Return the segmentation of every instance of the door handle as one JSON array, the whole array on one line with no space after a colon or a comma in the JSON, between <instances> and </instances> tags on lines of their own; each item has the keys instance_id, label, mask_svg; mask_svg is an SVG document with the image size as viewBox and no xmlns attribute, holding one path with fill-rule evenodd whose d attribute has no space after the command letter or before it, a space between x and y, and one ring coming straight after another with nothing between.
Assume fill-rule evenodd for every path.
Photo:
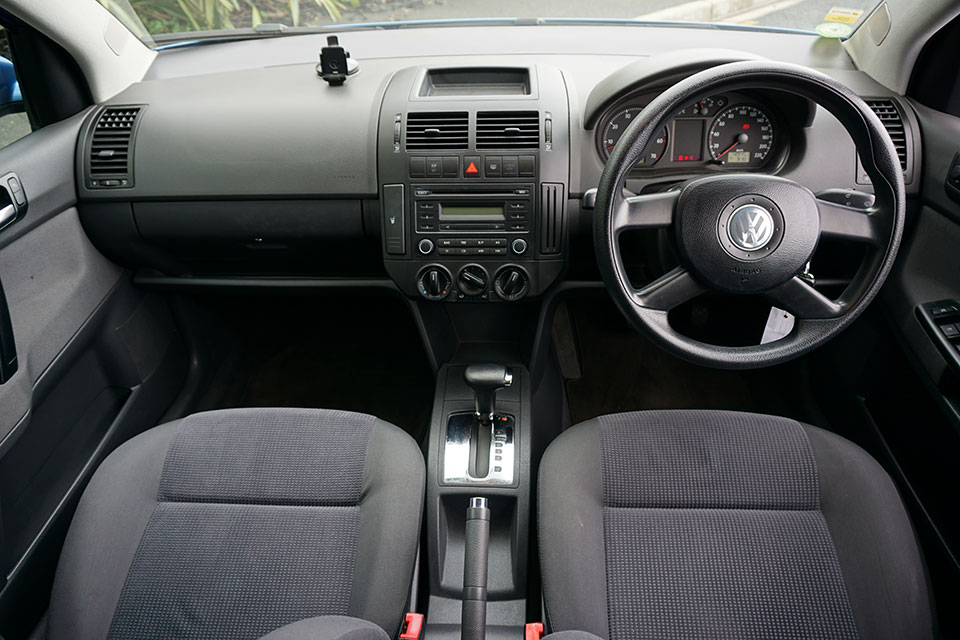
<instances>
[{"instance_id":1,"label":"door handle","mask_svg":"<svg viewBox=\"0 0 960 640\"><path fill-rule=\"evenodd\" d=\"M12 221L16 217L17 211L15 205L11 203L1 209L0 210L0 228L3 228L7 223Z\"/></svg>"},{"instance_id":2,"label":"door handle","mask_svg":"<svg viewBox=\"0 0 960 640\"><path fill-rule=\"evenodd\" d=\"M11 172L0 178L0 231L14 222L25 213L27 206L27 202L24 190L20 181L16 174Z\"/></svg>"}]
</instances>

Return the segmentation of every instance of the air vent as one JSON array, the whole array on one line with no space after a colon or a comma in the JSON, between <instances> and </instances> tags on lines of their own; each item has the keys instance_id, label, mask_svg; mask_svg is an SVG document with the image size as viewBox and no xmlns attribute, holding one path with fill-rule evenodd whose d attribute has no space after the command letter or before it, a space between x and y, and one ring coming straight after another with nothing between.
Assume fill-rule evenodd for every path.
<instances>
[{"instance_id":1,"label":"air vent","mask_svg":"<svg viewBox=\"0 0 960 640\"><path fill-rule=\"evenodd\" d=\"M539 114L535 111L498 111L496 112L478 112L477 118L476 149L535 149L539 147Z\"/></svg>"},{"instance_id":2,"label":"air vent","mask_svg":"<svg viewBox=\"0 0 960 640\"><path fill-rule=\"evenodd\" d=\"M406 145L407 150L428 149L468 149L468 114L464 112L424 112L407 114Z\"/></svg>"},{"instance_id":3,"label":"air vent","mask_svg":"<svg viewBox=\"0 0 960 640\"><path fill-rule=\"evenodd\" d=\"M564 225L564 188L562 184L544 183L541 185L540 204L540 253L544 255L555 255L561 253L562 245L562 233Z\"/></svg>"},{"instance_id":4,"label":"air vent","mask_svg":"<svg viewBox=\"0 0 960 640\"><path fill-rule=\"evenodd\" d=\"M908 154L906 133L900 112L892 100L882 99L867 99L866 103L878 116L888 133L899 157L902 169L906 171L908 167Z\"/></svg>"},{"instance_id":5,"label":"air vent","mask_svg":"<svg viewBox=\"0 0 960 640\"><path fill-rule=\"evenodd\" d=\"M106 108L101 114L94 128L90 147L88 183L93 187L127 187L132 185L132 161L131 144L137 120L142 107L131 106Z\"/></svg>"}]
</instances>

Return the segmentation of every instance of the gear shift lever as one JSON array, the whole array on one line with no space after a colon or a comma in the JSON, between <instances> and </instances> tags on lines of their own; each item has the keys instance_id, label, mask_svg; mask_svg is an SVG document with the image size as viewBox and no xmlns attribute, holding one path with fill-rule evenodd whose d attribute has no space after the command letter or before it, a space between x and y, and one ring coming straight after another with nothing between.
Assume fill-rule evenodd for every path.
<instances>
[{"instance_id":1,"label":"gear shift lever","mask_svg":"<svg viewBox=\"0 0 960 640\"><path fill-rule=\"evenodd\" d=\"M475 394L475 408L477 417L482 425L488 426L492 423L495 411L495 400L496 392L500 389L511 386L513 379L512 369L502 365L490 364L471 364L466 367L464 377L466 384L472 388Z\"/></svg>"}]
</instances>

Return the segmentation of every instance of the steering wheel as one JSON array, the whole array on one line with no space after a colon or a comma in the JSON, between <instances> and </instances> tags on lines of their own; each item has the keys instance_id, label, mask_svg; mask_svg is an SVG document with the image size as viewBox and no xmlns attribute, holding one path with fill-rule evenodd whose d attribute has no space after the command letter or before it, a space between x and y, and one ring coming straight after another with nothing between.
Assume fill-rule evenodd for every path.
<instances>
[{"instance_id":1,"label":"steering wheel","mask_svg":"<svg viewBox=\"0 0 960 640\"><path fill-rule=\"evenodd\" d=\"M766 61L747 61L721 65L690 76L660 94L636 116L609 157L599 183L594 224L594 242L602 276L609 293L629 322L662 348L688 361L717 368L742 369L768 366L794 359L820 346L851 323L874 298L891 270L901 241L905 217L905 186L897 153L882 123L862 99L838 81L806 67ZM809 98L833 114L850 134L875 191L875 203L867 212L818 199L808 188L786 178L760 173L712 175L685 181L678 190L628 197L622 192L625 179L651 140L679 110L700 96L751 88L775 89ZM708 291L763 295L774 305L791 313L797 318L792 332L779 340L757 346L731 347L711 345L684 336L670 325L668 311ZM627 230L672 228L679 248L681 265L648 285L637 288L628 280L618 238ZM799 277L822 238L838 238L863 244L868 250L857 272L839 299L830 299Z\"/></svg>"}]
</instances>

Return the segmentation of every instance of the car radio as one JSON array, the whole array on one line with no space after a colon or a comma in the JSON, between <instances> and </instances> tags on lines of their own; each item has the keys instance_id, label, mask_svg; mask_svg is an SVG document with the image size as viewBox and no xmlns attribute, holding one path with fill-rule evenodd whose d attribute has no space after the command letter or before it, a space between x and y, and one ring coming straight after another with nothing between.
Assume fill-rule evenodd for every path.
<instances>
[{"instance_id":1,"label":"car radio","mask_svg":"<svg viewBox=\"0 0 960 640\"><path fill-rule=\"evenodd\" d=\"M431 233L495 232L526 233L530 231L533 208L533 184L514 185L494 184L489 185L471 184L467 185L412 185L412 208L416 216L416 230L418 234Z\"/></svg>"}]
</instances>

